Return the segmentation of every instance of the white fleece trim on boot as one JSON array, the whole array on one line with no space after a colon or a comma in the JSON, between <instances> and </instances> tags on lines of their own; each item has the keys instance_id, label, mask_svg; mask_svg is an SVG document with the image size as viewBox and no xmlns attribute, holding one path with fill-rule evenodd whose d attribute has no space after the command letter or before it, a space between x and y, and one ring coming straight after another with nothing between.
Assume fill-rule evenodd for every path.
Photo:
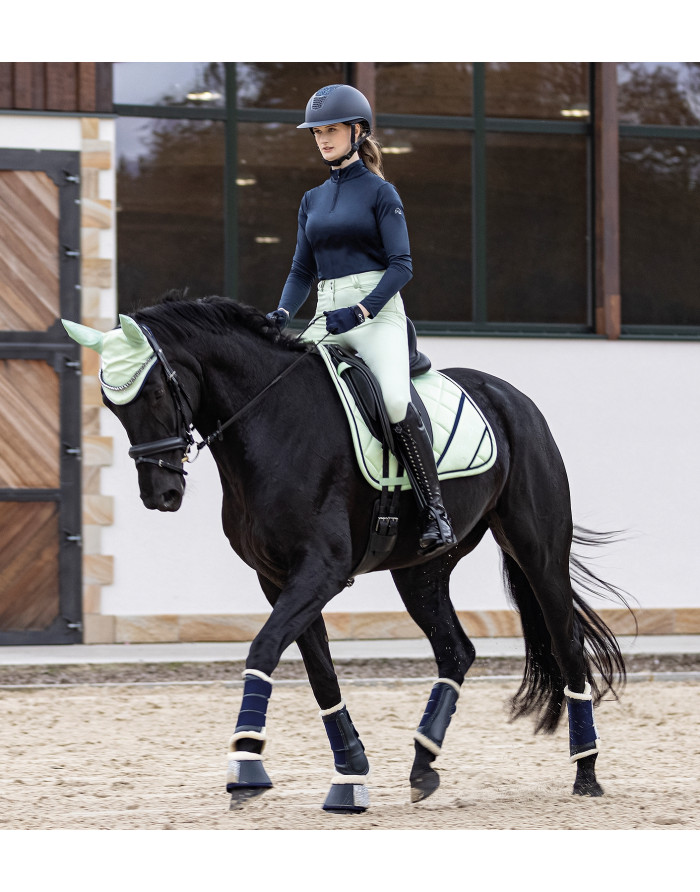
<instances>
[{"instance_id":1,"label":"white fleece trim on boot","mask_svg":"<svg viewBox=\"0 0 700 892\"><path fill-rule=\"evenodd\" d=\"M333 776L331 782L332 785L357 785L364 786L366 781L370 778L370 772L364 775L343 775L336 772Z\"/></svg>"},{"instance_id":2,"label":"white fleece trim on boot","mask_svg":"<svg viewBox=\"0 0 700 892\"><path fill-rule=\"evenodd\" d=\"M571 699L581 700L585 700L587 701L592 700L591 687L590 682L585 682L584 692L582 693L572 692L567 685L564 689L565 696Z\"/></svg>"},{"instance_id":3,"label":"white fleece trim on boot","mask_svg":"<svg viewBox=\"0 0 700 892\"><path fill-rule=\"evenodd\" d=\"M247 739L251 739L263 742L262 743L261 752L265 745L266 741L265 729L262 732L248 731L235 732L231 737L229 741L229 751L238 753L244 751L238 751L234 749L234 745L238 740Z\"/></svg>"},{"instance_id":4,"label":"white fleece trim on boot","mask_svg":"<svg viewBox=\"0 0 700 892\"><path fill-rule=\"evenodd\" d=\"M586 756L594 754L599 753L599 745L601 740L597 737L591 749L574 755L570 757L569 762L574 763L579 760Z\"/></svg>"},{"instance_id":5,"label":"white fleece trim on boot","mask_svg":"<svg viewBox=\"0 0 700 892\"><path fill-rule=\"evenodd\" d=\"M339 711L345 707L345 703L342 699L338 705L326 710L320 710L318 714L322 717L331 715Z\"/></svg>"},{"instance_id":6,"label":"white fleece trim on boot","mask_svg":"<svg viewBox=\"0 0 700 892\"><path fill-rule=\"evenodd\" d=\"M451 679L445 678L438 678L435 684L441 683L449 686L453 688L458 695L461 693L461 686Z\"/></svg>"},{"instance_id":7,"label":"white fleece trim on boot","mask_svg":"<svg viewBox=\"0 0 700 892\"><path fill-rule=\"evenodd\" d=\"M440 755L441 751L441 747L420 732L416 731L414 734L414 740L421 744L423 747L436 756Z\"/></svg>"},{"instance_id":8,"label":"white fleece trim on boot","mask_svg":"<svg viewBox=\"0 0 700 892\"><path fill-rule=\"evenodd\" d=\"M261 671L253 669L244 669L241 677L245 679L246 675L252 675L257 677L267 682L272 685L273 683L273 679Z\"/></svg>"}]
</instances>

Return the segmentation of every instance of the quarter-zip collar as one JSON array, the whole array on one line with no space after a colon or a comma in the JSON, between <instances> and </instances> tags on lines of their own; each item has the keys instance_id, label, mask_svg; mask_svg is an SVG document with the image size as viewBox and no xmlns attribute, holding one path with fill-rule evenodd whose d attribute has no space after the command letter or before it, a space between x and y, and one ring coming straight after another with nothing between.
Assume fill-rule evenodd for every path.
<instances>
[{"instance_id":1,"label":"quarter-zip collar","mask_svg":"<svg viewBox=\"0 0 700 892\"><path fill-rule=\"evenodd\" d=\"M331 169L330 178L334 183L339 184L341 178L344 181L360 175L366 170L366 168L362 160L358 158L358 160L349 165L344 168Z\"/></svg>"},{"instance_id":2,"label":"quarter-zip collar","mask_svg":"<svg viewBox=\"0 0 700 892\"><path fill-rule=\"evenodd\" d=\"M331 169L330 176L331 182L336 186L330 210L330 214L335 210L339 195L341 183L354 179L366 172L367 170L361 158L344 168Z\"/></svg>"}]
</instances>

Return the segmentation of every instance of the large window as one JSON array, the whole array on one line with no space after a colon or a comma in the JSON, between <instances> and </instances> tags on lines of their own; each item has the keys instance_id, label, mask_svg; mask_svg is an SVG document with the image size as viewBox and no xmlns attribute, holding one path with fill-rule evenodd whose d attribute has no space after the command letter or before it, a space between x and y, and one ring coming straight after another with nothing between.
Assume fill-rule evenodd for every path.
<instances>
[{"instance_id":1,"label":"large window","mask_svg":"<svg viewBox=\"0 0 700 892\"><path fill-rule=\"evenodd\" d=\"M600 215L598 179L610 156L601 161L596 71L607 64L619 113L619 254L623 334L700 327L697 237L700 232L700 63L618 63L616 85L612 63L114 63L117 122L119 299L121 311L155 300L165 290L187 288L191 297L221 292L267 311L275 307L292 261L300 197L328 176L307 130L297 131L309 96L324 83L356 83L373 98L376 134L383 147L385 172L402 196L410 233L415 276L402 292L410 315L422 332L595 334L599 268L617 269L617 255L600 254ZM309 319L316 303L313 292L299 317ZM618 202L617 182L606 196Z\"/></svg>"},{"instance_id":2,"label":"large window","mask_svg":"<svg viewBox=\"0 0 700 892\"><path fill-rule=\"evenodd\" d=\"M619 63L618 68L620 131L620 240L623 331L700 329L700 201L700 63Z\"/></svg>"}]
</instances>

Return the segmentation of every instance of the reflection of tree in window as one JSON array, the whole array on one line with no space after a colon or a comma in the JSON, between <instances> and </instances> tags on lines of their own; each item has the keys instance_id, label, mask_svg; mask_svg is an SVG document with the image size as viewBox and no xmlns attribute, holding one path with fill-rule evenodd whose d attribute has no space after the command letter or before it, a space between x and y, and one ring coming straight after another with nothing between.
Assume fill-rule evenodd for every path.
<instances>
[{"instance_id":1,"label":"reflection of tree in window","mask_svg":"<svg viewBox=\"0 0 700 892\"><path fill-rule=\"evenodd\" d=\"M167 289L188 287L192 297L223 292L223 196L224 128L221 122L143 119L145 133L141 141L144 151L137 159L120 159L118 170L118 217L120 306L122 311L153 300Z\"/></svg>"},{"instance_id":2,"label":"reflection of tree in window","mask_svg":"<svg viewBox=\"0 0 700 892\"><path fill-rule=\"evenodd\" d=\"M635 63L618 63L619 107L620 120L624 123L687 126L697 126L700 121L700 63Z\"/></svg>"}]
</instances>

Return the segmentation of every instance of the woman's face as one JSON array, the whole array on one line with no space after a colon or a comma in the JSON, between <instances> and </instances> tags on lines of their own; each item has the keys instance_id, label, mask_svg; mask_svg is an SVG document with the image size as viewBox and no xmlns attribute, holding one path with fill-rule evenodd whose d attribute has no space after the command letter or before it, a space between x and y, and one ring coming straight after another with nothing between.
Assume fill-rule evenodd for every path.
<instances>
[{"instance_id":1,"label":"woman's face","mask_svg":"<svg viewBox=\"0 0 700 892\"><path fill-rule=\"evenodd\" d=\"M318 147L324 159L331 162L346 155L350 149L352 142L352 126L342 123L337 123L313 128L313 133Z\"/></svg>"}]
</instances>

